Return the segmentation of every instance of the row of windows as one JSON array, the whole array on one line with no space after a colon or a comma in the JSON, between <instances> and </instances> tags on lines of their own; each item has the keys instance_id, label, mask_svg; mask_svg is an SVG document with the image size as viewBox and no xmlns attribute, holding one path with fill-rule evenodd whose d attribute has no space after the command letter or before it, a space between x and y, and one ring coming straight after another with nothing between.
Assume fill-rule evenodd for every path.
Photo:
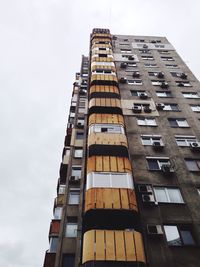
<instances>
[{"instance_id":1,"label":"row of windows","mask_svg":"<svg viewBox=\"0 0 200 267\"><path fill-rule=\"evenodd\" d=\"M168 82L166 82L162 80L152 80L151 83L154 86L161 86L163 88L168 88L169 85ZM143 85L143 81L140 79L132 79L126 78L125 77L127 84L132 85ZM189 83L191 82L185 81L175 81L176 85L176 86L181 87L191 87L193 86Z\"/></svg>"},{"instance_id":2,"label":"row of windows","mask_svg":"<svg viewBox=\"0 0 200 267\"><path fill-rule=\"evenodd\" d=\"M157 108L158 110L169 111L181 111L181 110L178 105L179 104L163 103L159 103L161 104L157 104ZM146 104L140 103L134 103L134 104L133 108L137 108L137 111L140 107L141 111L144 107L150 107L150 104L144 103ZM190 104L191 110L194 112L200 112L200 104Z\"/></svg>"},{"instance_id":3,"label":"row of windows","mask_svg":"<svg viewBox=\"0 0 200 267\"><path fill-rule=\"evenodd\" d=\"M156 63L144 63L144 66L148 68L156 68L158 67ZM177 69L179 68L177 64L165 64L165 67L169 69ZM127 68L132 67L137 67L137 63L134 62L132 63L127 62L126 64ZM102 63L103 63L104 62L99 62ZM95 64L97 64L96 62ZM102 65L104 64L100 64Z\"/></svg>"},{"instance_id":4,"label":"row of windows","mask_svg":"<svg viewBox=\"0 0 200 267\"><path fill-rule=\"evenodd\" d=\"M177 145L183 147L189 147L191 144L196 143L197 143L197 138L195 136L191 136L175 135L174 137ZM154 145L155 142L159 142L162 145L164 145L161 135L141 135L141 141L143 145L148 146Z\"/></svg>"},{"instance_id":5,"label":"row of windows","mask_svg":"<svg viewBox=\"0 0 200 267\"><path fill-rule=\"evenodd\" d=\"M184 118L168 118L169 125L172 127L181 127L186 128L190 127L186 119ZM137 120L137 124L140 126L158 126L155 118L149 117L137 117L136 120Z\"/></svg>"},{"instance_id":6,"label":"row of windows","mask_svg":"<svg viewBox=\"0 0 200 267\"><path fill-rule=\"evenodd\" d=\"M152 157L146 157L147 162L148 166L148 169L152 171L162 171L163 169L162 165L167 166L172 166L172 165L169 158L165 157L156 157L158 158ZM198 172L200 171L200 159L193 159L185 158L185 163L189 171ZM173 171L173 169L170 170Z\"/></svg>"},{"instance_id":7,"label":"row of windows","mask_svg":"<svg viewBox=\"0 0 200 267\"><path fill-rule=\"evenodd\" d=\"M193 99L199 99L200 97L198 93L196 92L181 92L184 98ZM172 98L173 96L171 91L156 91L156 95L159 97L164 98ZM130 90L131 96L139 96L140 98L141 94L146 94L147 98L148 96L147 91L143 90Z\"/></svg>"}]
</instances>

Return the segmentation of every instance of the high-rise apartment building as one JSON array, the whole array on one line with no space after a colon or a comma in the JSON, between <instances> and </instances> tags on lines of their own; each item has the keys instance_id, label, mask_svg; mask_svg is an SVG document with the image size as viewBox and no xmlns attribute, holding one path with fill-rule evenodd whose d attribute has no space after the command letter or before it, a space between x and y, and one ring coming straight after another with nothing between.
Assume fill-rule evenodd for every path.
<instances>
[{"instance_id":1,"label":"high-rise apartment building","mask_svg":"<svg viewBox=\"0 0 200 267\"><path fill-rule=\"evenodd\" d=\"M50 247L45 256L44 267L170 267L200 267L199 245L200 241L200 120L200 84L169 42L165 37L113 35L106 29L94 29L91 35L89 57L82 56L81 72L77 73L73 88L71 103L57 188L57 196L54 203L53 214L49 232Z\"/></svg>"}]
</instances>

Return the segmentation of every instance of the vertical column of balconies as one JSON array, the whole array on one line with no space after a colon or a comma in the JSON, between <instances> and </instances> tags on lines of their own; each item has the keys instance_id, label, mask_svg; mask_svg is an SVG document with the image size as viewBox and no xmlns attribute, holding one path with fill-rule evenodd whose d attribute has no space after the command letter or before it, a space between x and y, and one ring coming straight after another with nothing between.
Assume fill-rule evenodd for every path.
<instances>
[{"instance_id":1,"label":"vertical column of balconies","mask_svg":"<svg viewBox=\"0 0 200 267\"><path fill-rule=\"evenodd\" d=\"M95 29L91 37L90 66L89 117L88 120L88 137L87 144L88 148L87 163L84 210L83 221L83 234L82 264L86 266L127 266L145 266L145 258L142 237L140 230L139 218L133 180L131 164L129 158L128 147L121 106L117 75L115 67L109 30Z\"/></svg>"}]
</instances>

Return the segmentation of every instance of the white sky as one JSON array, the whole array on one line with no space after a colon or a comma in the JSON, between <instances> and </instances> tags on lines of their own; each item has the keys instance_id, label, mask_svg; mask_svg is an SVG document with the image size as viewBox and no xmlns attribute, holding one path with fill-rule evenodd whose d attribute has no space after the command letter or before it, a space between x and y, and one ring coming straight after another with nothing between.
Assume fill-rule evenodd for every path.
<instances>
[{"instance_id":1,"label":"white sky","mask_svg":"<svg viewBox=\"0 0 200 267\"><path fill-rule=\"evenodd\" d=\"M200 0L169 0L165 1L155 0L101 0L75 0L71 1L63 0L0 0L0 87L1 91L0 104L1 135L0 144L1 150L0 159L1 165L0 208L1 212L0 229L1 234L0 243L0 267L42 267L45 252L48 248L48 234L50 221L52 216L53 200L56 195L56 187L62 151L74 76L75 72L79 72L81 55L88 55L89 41L89 35L93 27L103 27L110 28L112 34L153 35L166 36L176 49L197 77L200 78L199 44L200 43L199 30L200 23L199 16Z\"/></svg>"}]
</instances>

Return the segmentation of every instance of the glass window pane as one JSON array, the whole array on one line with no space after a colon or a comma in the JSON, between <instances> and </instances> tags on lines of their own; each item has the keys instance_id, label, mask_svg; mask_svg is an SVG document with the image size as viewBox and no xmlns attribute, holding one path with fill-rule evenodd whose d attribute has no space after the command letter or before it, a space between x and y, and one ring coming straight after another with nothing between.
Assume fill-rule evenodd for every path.
<instances>
[{"instance_id":1,"label":"glass window pane","mask_svg":"<svg viewBox=\"0 0 200 267\"><path fill-rule=\"evenodd\" d=\"M159 170L159 166L157 160L153 159L148 159L147 162L148 162L148 166L150 170Z\"/></svg>"},{"instance_id":2,"label":"glass window pane","mask_svg":"<svg viewBox=\"0 0 200 267\"><path fill-rule=\"evenodd\" d=\"M54 219L61 219L62 211L62 207L56 207L54 210Z\"/></svg>"},{"instance_id":3,"label":"glass window pane","mask_svg":"<svg viewBox=\"0 0 200 267\"><path fill-rule=\"evenodd\" d=\"M50 240L50 245L49 252L56 252L57 250L58 242L58 238L56 237L51 237Z\"/></svg>"},{"instance_id":4,"label":"glass window pane","mask_svg":"<svg viewBox=\"0 0 200 267\"><path fill-rule=\"evenodd\" d=\"M75 205L79 204L80 192L78 191L70 191L69 196L69 200L68 204Z\"/></svg>"},{"instance_id":5,"label":"glass window pane","mask_svg":"<svg viewBox=\"0 0 200 267\"><path fill-rule=\"evenodd\" d=\"M186 120L184 119L178 119L177 122L178 126L181 127L188 127L189 126Z\"/></svg>"},{"instance_id":6,"label":"glass window pane","mask_svg":"<svg viewBox=\"0 0 200 267\"><path fill-rule=\"evenodd\" d=\"M96 187L110 187L110 174L106 174L105 172L105 174L101 173L103 174L99 173L94 173L93 176L93 186Z\"/></svg>"},{"instance_id":7,"label":"glass window pane","mask_svg":"<svg viewBox=\"0 0 200 267\"><path fill-rule=\"evenodd\" d=\"M66 228L66 237L76 237L77 235L77 223L67 223Z\"/></svg>"},{"instance_id":8,"label":"glass window pane","mask_svg":"<svg viewBox=\"0 0 200 267\"><path fill-rule=\"evenodd\" d=\"M156 200L159 202L168 202L167 196L165 190L165 188L154 188L155 193L156 197Z\"/></svg>"},{"instance_id":9,"label":"glass window pane","mask_svg":"<svg viewBox=\"0 0 200 267\"><path fill-rule=\"evenodd\" d=\"M199 169L197 165L195 160L185 160L188 170L193 171L199 171Z\"/></svg>"},{"instance_id":10,"label":"glass window pane","mask_svg":"<svg viewBox=\"0 0 200 267\"><path fill-rule=\"evenodd\" d=\"M170 202L175 203L183 203L183 200L179 189L173 188L168 188L167 191L168 189L168 193L170 201Z\"/></svg>"},{"instance_id":11,"label":"glass window pane","mask_svg":"<svg viewBox=\"0 0 200 267\"><path fill-rule=\"evenodd\" d=\"M177 227L178 226L169 226L165 225L164 228L165 232L168 245L175 246L180 246L182 245L181 241Z\"/></svg>"},{"instance_id":12,"label":"glass window pane","mask_svg":"<svg viewBox=\"0 0 200 267\"><path fill-rule=\"evenodd\" d=\"M180 232L182 239L184 245L195 245L195 243L191 233L189 230L180 230Z\"/></svg>"},{"instance_id":13,"label":"glass window pane","mask_svg":"<svg viewBox=\"0 0 200 267\"><path fill-rule=\"evenodd\" d=\"M142 144L145 145L151 145L151 141L150 137L142 137L141 140L142 140Z\"/></svg>"},{"instance_id":14,"label":"glass window pane","mask_svg":"<svg viewBox=\"0 0 200 267\"><path fill-rule=\"evenodd\" d=\"M83 156L83 150L81 149L75 149L74 153L74 157L77 158L82 158Z\"/></svg>"},{"instance_id":15,"label":"glass window pane","mask_svg":"<svg viewBox=\"0 0 200 267\"><path fill-rule=\"evenodd\" d=\"M76 176L81 177L81 167L76 167L72 166L72 169L71 176Z\"/></svg>"},{"instance_id":16,"label":"glass window pane","mask_svg":"<svg viewBox=\"0 0 200 267\"><path fill-rule=\"evenodd\" d=\"M156 126L156 122L155 119L146 119L147 125L152 126Z\"/></svg>"}]
</instances>

